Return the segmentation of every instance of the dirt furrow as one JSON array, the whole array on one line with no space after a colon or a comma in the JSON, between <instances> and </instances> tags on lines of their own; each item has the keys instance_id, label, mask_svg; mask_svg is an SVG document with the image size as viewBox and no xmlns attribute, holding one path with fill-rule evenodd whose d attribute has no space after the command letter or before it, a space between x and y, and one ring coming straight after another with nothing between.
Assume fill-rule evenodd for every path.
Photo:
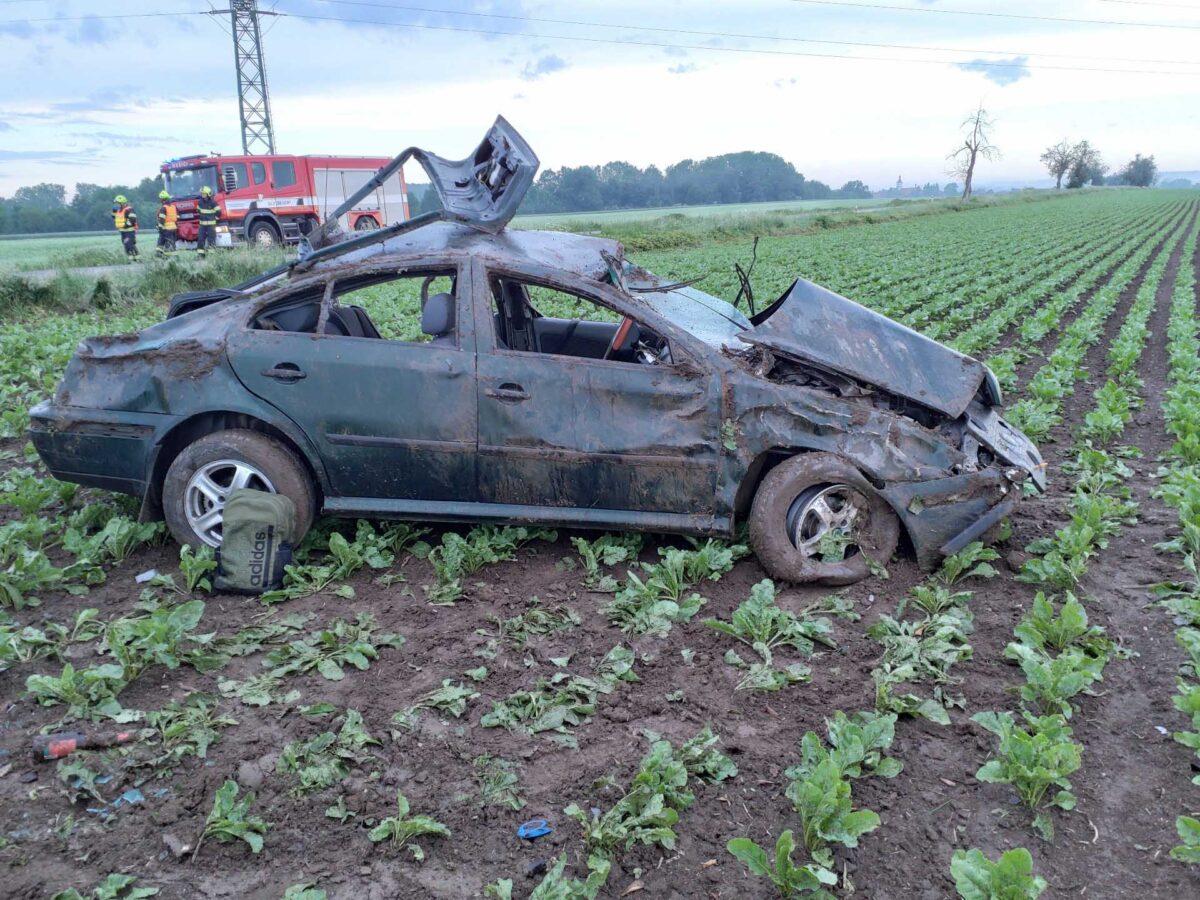
<instances>
[{"instance_id":1,"label":"dirt furrow","mask_svg":"<svg viewBox=\"0 0 1200 900\"><path fill-rule=\"evenodd\" d=\"M1038 370L1052 352L1063 334L1087 307L1092 297L1112 280L1113 276L1130 254L1127 254L1090 290L1086 292L1060 322L1059 327L1046 336L1033 354L1017 366L1017 390L1014 398L1021 396L1029 378ZM1123 321L1125 314L1154 259L1168 243L1177 232L1184 217L1180 216L1180 220L1170 225L1166 234L1158 241L1131 281L1122 292L1117 308L1109 318L1107 323ZM1107 340L1111 335L1106 334L1106 339L1097 346L1107 347Z\"/></svg>"},{"instance_id":2,"label":"dirt furrow","mask_svg":"<svg viewBox=\"0 0 1200 900\"><path fill-rule=\"evenodd\" d=\"M1143 459L1129 461L1134 473L1128 484L1138 508L1138 525L1125 528L1091 563L1081 589L1092 618L1105 626L1110 636L1134 655L1127 661L1111 660L1095 699L1085 699L1073 723L1077 738L1084 746L1083 769L1072 779L1079 797L1079 811L1063 831L1081 845L1057 847L1048 856L1054 869L1073 870L1073 883L1060 882L1060 888L1087 887L1089 896L1123 896L1129 891L1156 896L1183 896L1190 881L1181 867L1167 858L1166 851L1173 845L1176 805L1166 801L1189 791L1191 775L1171 737L1157 729L1171 729L1176 716L1171 702L1178 659L1170 623L1162 612L1149 606L1149 586L1175 576L1176 562L1155 552L1154 545L1169 538L1177 516L1152 497L1159 457L1171 444L1160 408L1168 377L1166 330L1175 275L1182 261L1182 242L1174 252L1156 292L1155 307L1149 323L1151 333L1139 366L1144 404L1125 431L1124 442L1143 451ZM1082 418L1077 408L1069 419L1076 423ZM1096 877L1103 864L1103 880Z\"/></svg>"}]
</instances>

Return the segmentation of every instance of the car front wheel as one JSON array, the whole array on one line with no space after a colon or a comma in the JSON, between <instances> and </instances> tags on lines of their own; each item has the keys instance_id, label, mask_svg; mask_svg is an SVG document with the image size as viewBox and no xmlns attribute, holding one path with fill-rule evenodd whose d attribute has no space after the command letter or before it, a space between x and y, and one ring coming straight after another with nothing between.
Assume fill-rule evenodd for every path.
<instances>
[{"instance_id":1,"label":"car front wheel","mask_svg":"<svg viewBox=\"0 0 1200 900\"><path fill-rule=\"evenodd\" d=\"M315 513L315 489L304 465L290 448L275 438L253 431L237 429L217 432L201 437L181 451L168 468L162 491L164 517L174 537L183 545L217 547L221 543L224 505L234 490L246 488L287 495L294 502L296 510L296 532L292 539L297 545L311 526Z\"/></svg>"},{"instance_id":2,"label":"car front wheel","mask_svg":"<svg viewBox=\"0 0 1200 900\"><path fill-rule=\"evenodd\" d=\"M752 505L749 522L751 542L761 565L773 578L797 583L850 584L869 576L874 568L885 565L898 545L900 525L897 516L855 467L833 454L815 453L794 456L772 469L759 486Z\"/></svg>"}]
</instances>

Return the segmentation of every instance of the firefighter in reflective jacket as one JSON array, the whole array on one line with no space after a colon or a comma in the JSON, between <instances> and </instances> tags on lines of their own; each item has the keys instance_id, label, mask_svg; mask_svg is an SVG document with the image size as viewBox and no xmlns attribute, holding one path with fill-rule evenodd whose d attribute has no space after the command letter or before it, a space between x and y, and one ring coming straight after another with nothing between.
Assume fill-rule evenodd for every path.
<instances>
[{"instance_id":1,"label":"firefighter in reflective jacket","mask_svg":"<svg viewBox=\"0 0 1200 900\"><path fill-rule=\"evenodd\" d=\"M156 257L163 258L176 249L176 241L178 225L178 211L168 192L164 190L159 193L159 198L161 202L157 216L158 238L156 249Z\"/></svg>"},{"instance_id":2,"label":"firefighter in reflective jacket","mask_svg":"<svg viewBox=\"0 0 1200 900\"><path fill-rule=\"evenodd\" d=\"M207 247L215 245L215 230L220 212L220 207L213 195L212 189L207 185L201 188L201 196L197 206L198 220L197 251L200 258L205 258L207 254Z\"/></svg>"},{"instance_id":3,"label":"firefighter in reflective jacket","mask_svg":"<svg viewBox=\"0 0 1200 900\"><path fill-rule=\"evenodd\" d=\"M138 253L136 245L136 233L138 225L136 213L124 195L117 195L114 199L112 214L115 228L120 234L123 246L130 262L138 260Z\"/></svg>"}]
</instances>

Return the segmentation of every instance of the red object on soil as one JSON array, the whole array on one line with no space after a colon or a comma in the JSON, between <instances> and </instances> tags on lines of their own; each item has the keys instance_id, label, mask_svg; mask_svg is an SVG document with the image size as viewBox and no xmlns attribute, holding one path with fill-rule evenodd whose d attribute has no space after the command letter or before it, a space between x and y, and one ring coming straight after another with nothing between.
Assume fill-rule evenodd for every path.
<instances>
[{"instance_id":1,"label":"red object on soil","mask_svg":"<svg viewBox=\"0 0 1200 900\"><path fill-rule=\"evenodd\" d=\"M80 732L64 732L37 736L33 739L32 752L35 761L48 761L66 757L78 749L95 749L115 746L132 740L134 732L128 731L97 735Z\"/></svg>"}]
</instances>

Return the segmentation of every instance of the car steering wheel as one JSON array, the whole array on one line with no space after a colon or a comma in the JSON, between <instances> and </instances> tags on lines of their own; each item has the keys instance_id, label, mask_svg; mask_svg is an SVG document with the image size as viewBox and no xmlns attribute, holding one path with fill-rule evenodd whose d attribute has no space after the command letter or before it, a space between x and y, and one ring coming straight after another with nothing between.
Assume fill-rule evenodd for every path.
<instances>
[{"instance_id":1,"label":"car steering wheel","mask_svg":"<svg viewBox=\"0 0 1200 900\"><path fill-rule=\"evenodd\" d=\"M623 344L635 322L630 316L624 316L621 322L617 328L602 358L607 361L616 349Z\"/></svg>"}]
</instances>

